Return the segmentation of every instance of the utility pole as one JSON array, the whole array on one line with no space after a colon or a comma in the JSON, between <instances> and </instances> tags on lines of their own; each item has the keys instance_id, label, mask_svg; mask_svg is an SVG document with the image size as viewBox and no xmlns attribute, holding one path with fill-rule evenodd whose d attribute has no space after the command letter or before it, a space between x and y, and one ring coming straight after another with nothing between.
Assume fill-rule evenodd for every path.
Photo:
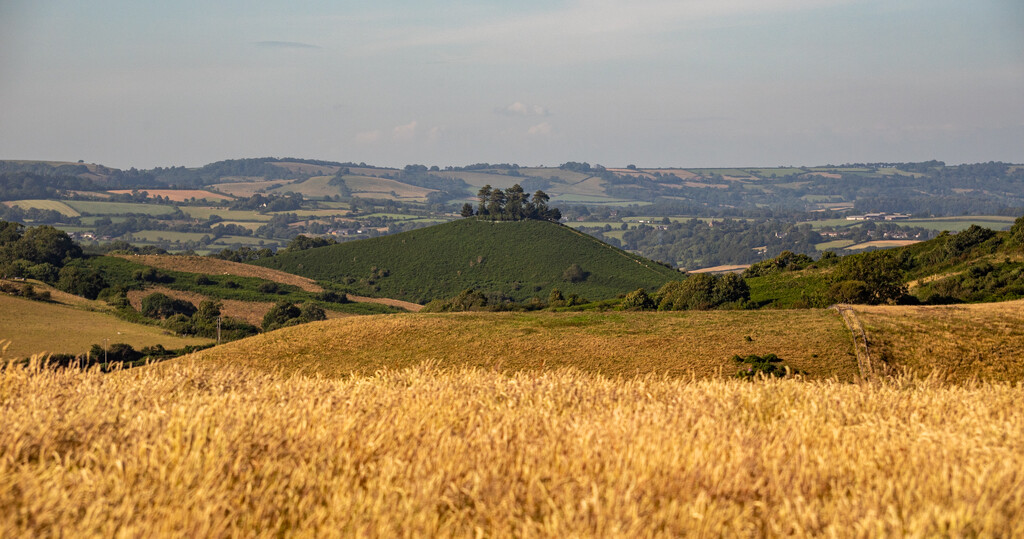
<instances>
[{"instance_id":1,"label":"utility pole","mask_svg":"<svg viewBox=\"0 0 1024 539\"><path fill-rule=\"evenodd\" d=\"M219 345L221 342L221 328L222 316L218 314L217 325L217 344Z\"/></svg>"},{"instance_id":2,"label":"utility pole","mask_svg":"<svg viewBox=\"0 0 1024 539\"><path fill-rule=\"evenodd\" d=\"M104 338L104 363L109 363L108 356L109 343L109 339L108 338Z\"/></svg>"}]
</instances>

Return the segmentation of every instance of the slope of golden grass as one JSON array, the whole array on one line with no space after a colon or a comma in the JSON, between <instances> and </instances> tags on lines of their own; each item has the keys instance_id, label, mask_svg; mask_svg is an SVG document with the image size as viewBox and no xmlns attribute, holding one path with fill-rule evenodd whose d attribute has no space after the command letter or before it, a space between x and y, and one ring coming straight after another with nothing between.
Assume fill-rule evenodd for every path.
<instances>
[{"instance_id":1,"label":"slope of golden grass","mask_svg":"<svg viewBox=\"0 0 1024 539\"><path fill-rule=\"evenodd\" d=\"M323 288L318 285L311 279L276 270L240 263L206 257L194 256L160 255L116 255L136 263L162 269L194 273L215 275L226 274L244 277L254 277L289 285L293 285L310 292L322 292Z\"/></svg>"},{"instance_id":2,"label":"slope of golden grass","mask_svg":"<svg viewBox=\"0 0 1024 539\"><path fill-rule=\"evenodd\" d=\"M92 300L62 291L44 282L33 279L27 279L23 281L18 281L11 279L0 279L0 283L3 283L9 286L19 287L29 283L37 293L48 292L50 295L50 302L79 308L87 310L110 312L114 310L105 302L97 300Z\"/></svg>"},{"instance_id":3,"label":"slope of golden grass","mask_svg":"<svg viewBox=\"0 0 1024 539\"><path fill-rule=\"evenodd\" d=\"M1019 537L1024 535L1024 386L978 384L944 388L933 382L874 384L784 381L688 380L655 377L611 379L570 370L515 374L422 368L337 380L297 377L284 380L264 373L179 362L162 369L136 369L109 376L95 372L8 370L0 373L0 536L239 536L523 536L527 537L768 536L970 536Z\"/></svg>"},{"instance_id":4,"label":"slope of golden grass","mask_svg":"<svg viewBox=\"0 0 1024 539\"><path fill-rule=\"evenodd\" d=\"M1018 382L1024 381L1024 300L1006 302L949 306L855 306L855 310L865 326L876 371L881 358L890 370L908 369L918 375L927 375L937 370L953 382L973 379Z\"/></svg>"},{"instance_id":5,"label":"slope of golden grass","mask_svg":"<svg viewBox=\"0 0 1024 539\"><path fill-rule=\"evenodd\" d=\"M39 352L60 353L82 353L87 351L92 344L103 344L105 338L109 344L126 343L138 348L160 344L169 349L192 345L210 343L210 339L179 337L167 334L159 327L136 324L121 320L110 314L84 310L60 304L38 302L0 294L0 338L12 341L8 356L26 357Z\"/></svg>"},{"instance_id":6,"label":"slope of golden grass","mask_svg":"<svg viewBox=\"0 0 1024 539\"><path fill-rule=\"evenodd\" d=\"M656 313L476 313L384 315L327 321L283 329L201 352L198 360L259 369L335 377L355 373L370 374L381 368L403 368L429 362L446 367L482 367L512 372L567 367L603 374L628 376L647 373L702 377L733 376L739 367L731 358L735 354L777 354L791 367L807 373L807 377L854 380L858 373L851 337L837 312L826 310L803 311Z\"/></svg>"}]
</instances>

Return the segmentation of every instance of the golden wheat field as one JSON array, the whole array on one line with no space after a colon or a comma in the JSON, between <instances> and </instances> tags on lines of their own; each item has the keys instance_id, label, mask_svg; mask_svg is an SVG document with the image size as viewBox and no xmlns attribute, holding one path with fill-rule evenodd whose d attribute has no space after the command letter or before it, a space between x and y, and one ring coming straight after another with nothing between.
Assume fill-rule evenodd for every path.
<instances>
[{"instance_id":1,"label":"golden wheat field","mask_svg":"<svg viewBox=\"0 0 1024 539\"><path fill-rule=\"evenodd\" d=\"M776 354L790 367L810 378L852 381L859 377L852 337L835 310L793 310L789 311L728 311L672 313L550 313L475 313L407 314L355 317L301 325L253 337L201 352L197 360L282 373L334 377L372 373L381 368L399 369L429 362L445 367L475 367L509 372L549 370L566 366L602 375L627 376L651 373L683 377L727 377L735 375L739 367L731 358L735 355Z\"/></svg>"},{"instance_id":2,"label":"golden wheat field","mask_svg":"<svg viewBox=\"0 0 1024 539\"><path fill-rule=\"evenodd\" d=\"M952 382L976 379L983 380L1017 382L1024 381L1024 300L1006 302L940 306L856 306L855 310L863 323L867 333L873 361L892 372L909 371L922 375L935 373Z\"/></svg>"},{"instance_id":3,"label":"golden wheat field","mask_svg":"<svg viewBox=\"0 0 1024 539\"><path fill-rule=\"evenodd\" d=\"M1024 387L981 383L945 387L932 380L907 379L871 384L789 380L690 380L660 376L608 377L571 370L506 374L480 369L443 369L428 365L340 379L278 375L187 360L112 374L11 367L0 374L0 536L237 536L445 536L600 537L713 536L1022 536L1024 521Z\"/></svg>"}]
</instances>

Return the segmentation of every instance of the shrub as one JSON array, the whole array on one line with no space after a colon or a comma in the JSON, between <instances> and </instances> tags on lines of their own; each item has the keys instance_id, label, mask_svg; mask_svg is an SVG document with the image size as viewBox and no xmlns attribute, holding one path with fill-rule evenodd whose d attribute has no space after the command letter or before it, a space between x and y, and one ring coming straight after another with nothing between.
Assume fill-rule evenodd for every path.
<instances>
[{"instance_id":1,"label":"shrub","mask_svg":"<svg viewBox=\"0 0 1024 539\"><path fill-rule=\"evenodd\" d=\"M196 307L187 301L172 298L162 293L157 292L149 295L143 298L141 304L141 313L145 316L152 318L161 319L168 318L174 315L179 314L189 317L196 312Z\"/></svg>"},{"instance_id":2,"label":"shrub","mask_svg":"<svg viewBox=\"0 0 1024 539\"><path fill-rule=\"evenodd\" d=\"M654 300L650 297L644 289L640 288L626 295L622 302L622 307L627 310L641 310L652 309L656 307Z\"/></svg>"},{"instance_id":3,"label":"shrub","mask_svg":"<svg viewBox=\"0 0 1024 539\"><path fill-rule=\"evenodd\" d=\"M743 379L751 380L761 376L784 377L789 372L793 372L783 365L781 365L782 360L774 354L770 353L762 356L752 354L746 356L734 355L732 359L738 363L747 365L737 372L737 377Z\"/></svg>"},{"instance_id":4,"label":"shrub","mask_svg":"<svg viewBox=\"0 0 1024 539\"><path fill-rule=\"evenodd\" d=\"M563 280L573 283L577 283L585 281L589 275L589 273L583 270L579 265L574 263L564 271L562 276Z\"/></svg>"},{"instance_id":5,"label":"shrub","mask_svg":"<svg viewBox=\"0 0 1024 539\"><path fill-rule=\"evenodd\" d=\"M656 295L657 310L708 310L732 303L739 303L750 299L750 290L743 278L735 274L727 274L723 276L702 273L690 275L682 281L673 281L663 286Z\"/></svg>"},{"instance_id":6,"label":"shrub","mask_svg":"<svg viewBox=\"0 0 1024 539\"><path fill-rule=\"evenodd\" d=\"M797 254L787 250L781 252L779 255L771 259L755 263L745 270L743 274L744 277L755 277L767 275L784 271L794 271L802 269L806 267L814 262L810 256L803 254Z\"/></svg>"}]
</instances>

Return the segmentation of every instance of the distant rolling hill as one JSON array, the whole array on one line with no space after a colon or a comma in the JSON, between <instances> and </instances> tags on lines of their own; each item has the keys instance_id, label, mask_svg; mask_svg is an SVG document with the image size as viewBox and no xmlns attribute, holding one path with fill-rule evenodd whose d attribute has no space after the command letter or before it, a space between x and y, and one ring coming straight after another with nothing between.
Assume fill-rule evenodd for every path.
<instances>
[{"instance_id":1,"label":"distant rolling hill","mask_svg":"<svg viewBox=\"0 0 1024 539\"><path fill-rule=\"evenodd\" d=\"M546 298L555 287L565 295L574 294L590 300L605 299L640 288L656 288L670 280L682 278L679 272L641 257L627 253L565 226L545 221L497 221L464 219L409 232L280 255L254 263L260 265L319 280L339 283L357 293L424 303L432 299L449 298L468 288L489 292L499 292L517 301L524 301L534 297ZM583 273L574 277L570 269L575 263Z\"/></svg>"}]
</instances>

